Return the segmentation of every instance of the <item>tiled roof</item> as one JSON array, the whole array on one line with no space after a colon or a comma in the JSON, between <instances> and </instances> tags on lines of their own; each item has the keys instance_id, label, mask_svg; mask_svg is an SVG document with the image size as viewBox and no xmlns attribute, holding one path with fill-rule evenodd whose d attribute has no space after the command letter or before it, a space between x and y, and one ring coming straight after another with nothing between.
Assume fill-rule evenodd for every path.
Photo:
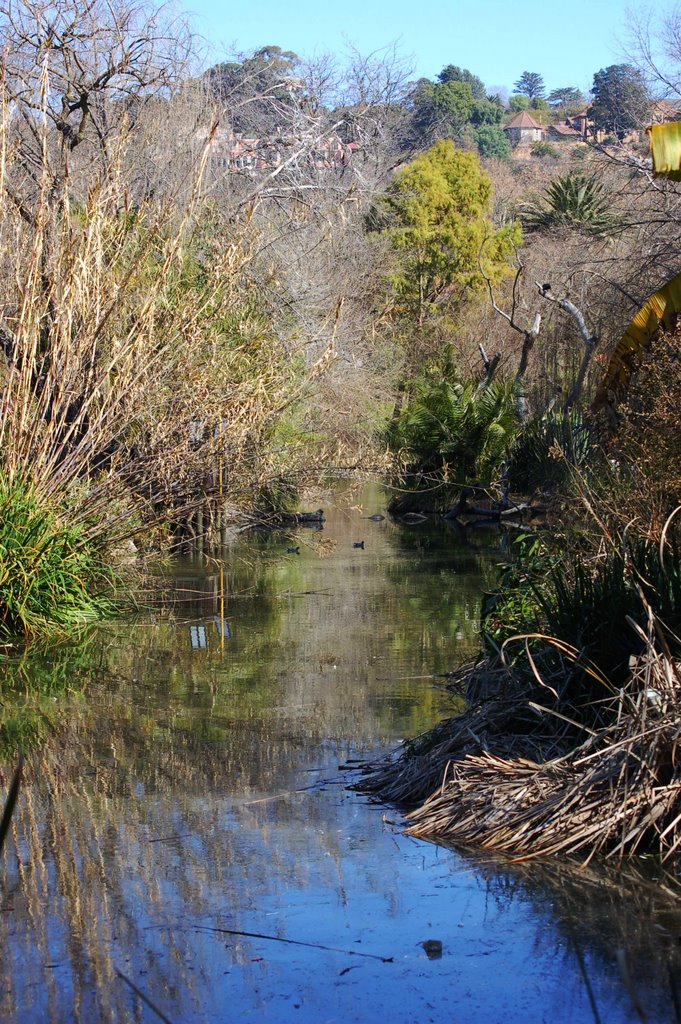
<instances>
[{"instance_id":1,"label":"tiled roof","mask_svg":"<svg viewBox=\"0 0 681 1024\"><path fill-rule=\"evenodd\" d=\"M540 130L540 126L527 111L519 111L504 127L505 129L512 128L523 128Z\"/></svg>"},{"instance_id":2,"label":"tiled roof","mask_svg":"<svg viewBox=\"0 0 681 1024\"><path fill-rule=\"evenodd\" d=\"M581 133L571 126L566 124L558 123L559 124L550 125L549 130L566 137L581 137Z\"/></svg>"}]
</instances>

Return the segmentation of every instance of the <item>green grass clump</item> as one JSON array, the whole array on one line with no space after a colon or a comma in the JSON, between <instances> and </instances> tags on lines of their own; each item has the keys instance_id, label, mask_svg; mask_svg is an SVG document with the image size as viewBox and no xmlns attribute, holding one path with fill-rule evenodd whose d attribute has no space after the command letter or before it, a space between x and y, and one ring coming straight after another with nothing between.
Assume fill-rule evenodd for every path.
<instances>
[{"instance_id":1,"label":"green grass clump","mask_svg":"<svg viewBox=\"0 0 681 1024\"><path fill-rule=\"evenodd\" d=\"M71 634L111 609L111 575L87 538L81 525L70 521L63 509L56 508L41 498L35 488L24 480L0 480L0 638L8 639L20 637L31 639L54 634Z\"/></svg>"}]
</instances>

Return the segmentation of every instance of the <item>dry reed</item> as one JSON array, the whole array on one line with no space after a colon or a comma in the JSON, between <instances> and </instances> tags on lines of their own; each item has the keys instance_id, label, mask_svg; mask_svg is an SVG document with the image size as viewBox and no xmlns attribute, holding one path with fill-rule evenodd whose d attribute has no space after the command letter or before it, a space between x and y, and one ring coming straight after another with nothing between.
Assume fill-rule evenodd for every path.
<instances>
[{"instance_id":1,"label":"dry reed","mask_svg":"<svg viewBox=\"0 0 681 1024\"><path fill-rule=\"evenodd\" d=\"M583 726L584 742L568 744L568 731L551 728L556 713L529 700L519 684L502 694L476 705L440 726L436 744L421 754L417 743L407 747L400 757L367 769L357 788L379 794L382 799L417 807L407 815L409 835L506 852L518 860L561 854L585 856L587 862L596 854L619 860L628 855L651 850L664 860L675 856L681 845L681 717L678 697L681 692L681 664L673 658L651 614L645 652L632 662L628 683L610 699L606 724L594 729Z\"/></svg>"}]
</instances>

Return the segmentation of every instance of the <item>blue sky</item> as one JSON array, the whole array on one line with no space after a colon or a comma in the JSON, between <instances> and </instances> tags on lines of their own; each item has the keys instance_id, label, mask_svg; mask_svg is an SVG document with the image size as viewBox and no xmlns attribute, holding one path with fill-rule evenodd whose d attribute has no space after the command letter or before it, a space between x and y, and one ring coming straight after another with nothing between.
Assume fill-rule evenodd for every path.
<instances>
[{"instance_id":1,"label":"blue sky","mask_svg":"<svg viewBox=\"0 0 681 1024\"><path fill-rule=\"evenodd\" d=\"M608 65L623 62L623 49L626 39L626 12L632 0L572 0L568 4L549 0L482 0L335 0L243 0L239 3L222 0L180 0L182 8L193 15L193 27L210 42L212 64L232 50L250 51L264 45L275 45L308 57L330 52L342 55L349 41L364 54L397 42L400 52L414 63L414 77L434 77L447 63L466 67L482 78L487 87L504 86L510 88L524 70L535 71L543 75L547 90L572 84L586 91L590 88L594 72ZM655 10L664 10L667 5L657 1Z\"/></svg>"}]
</instances>

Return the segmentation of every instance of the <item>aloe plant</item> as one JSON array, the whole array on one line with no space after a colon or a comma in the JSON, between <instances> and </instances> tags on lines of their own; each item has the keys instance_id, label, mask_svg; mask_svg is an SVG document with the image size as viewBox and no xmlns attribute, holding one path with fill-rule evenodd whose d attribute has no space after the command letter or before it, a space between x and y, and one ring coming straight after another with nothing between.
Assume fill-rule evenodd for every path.
<instances>
[{"instance_id":1,"label":"aloe plant","mask_svg":"<svg viewBox=\"0 0 681 1024\"><path fill-rule=\"evenodd\" d=\"M529 231L564 226L577 227L594 234L610 233L618 226L618 220L609 210L610 202L609 195L604 185L595 176L571 172L554 180L545 191L542 200L529 205L521 212L521 219Z\"/></svg>"}]
</instances>

